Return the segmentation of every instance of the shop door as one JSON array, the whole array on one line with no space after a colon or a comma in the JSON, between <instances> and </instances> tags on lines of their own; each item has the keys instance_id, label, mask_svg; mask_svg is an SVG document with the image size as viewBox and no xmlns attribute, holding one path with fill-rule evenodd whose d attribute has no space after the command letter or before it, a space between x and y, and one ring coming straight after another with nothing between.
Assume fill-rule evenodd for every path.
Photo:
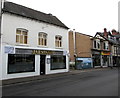
<instances>
[{"instance_id":1,"label":"shop door","mask_svg":"<svg viewBox=\"0 0 120 98\"><path fill-rule=\"evenodd\" d=\"M40 75L44 75L45 73L45 65L46 55L41 55L40 58Z\"/></svg>"}]
</instances>

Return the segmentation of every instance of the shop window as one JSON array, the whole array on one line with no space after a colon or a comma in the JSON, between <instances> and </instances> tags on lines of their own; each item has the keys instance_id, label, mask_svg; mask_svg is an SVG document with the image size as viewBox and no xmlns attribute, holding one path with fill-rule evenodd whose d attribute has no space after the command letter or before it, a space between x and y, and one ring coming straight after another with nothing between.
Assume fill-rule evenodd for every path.
<instances>
[{"instance_id":1,"label":"shop window","mask_svg":"<svg viewBox=\"0 0 120 98\"><path fill-rule=\"evenodd\" d=\"M45 46L47 46L47 34L42 32L41 32L39 33L38 34L38 45Z\"/></svg>"},{"instance_id":2,"label":"shop window","mask_svg":"<svg viewBox=\"0 0 120 98\"><path fill-rule=\"evenodd\" d=\"M35 72L35 55L23 54L9 54L8 57L8 74L13 73L28 72Z\"/></svg>"},{"instance_id":3,"label":"shop window","mask_svg":"<svg viewBox=\"0 0 120 98\"><path fill-rule=\"evenodd\" d=\"M58 47L62 47L62 36L57 35L56 37L55 35L55 46Z\"/></svg>"},{"instance_id":4,"label":"shop window","mask_svg":"<svg viewBox=\"0 0 120 98\"><path fill-rule=\"evenodd\" d=\"M28 30L22 29L17 29L16 32L16 43L23 44L27 44L28 32Z\"/></svg>"},{"instance_id":5,"label":"shop window","mask_svg":"<svg viewBox=\"0 0 120 98\"><path fill-rule=\"evenodd\" d=\"M51 56L51 70L61 69L65 69L66 67L66 56L53 56L55 55Z\"/></svg>"}]
</instances>

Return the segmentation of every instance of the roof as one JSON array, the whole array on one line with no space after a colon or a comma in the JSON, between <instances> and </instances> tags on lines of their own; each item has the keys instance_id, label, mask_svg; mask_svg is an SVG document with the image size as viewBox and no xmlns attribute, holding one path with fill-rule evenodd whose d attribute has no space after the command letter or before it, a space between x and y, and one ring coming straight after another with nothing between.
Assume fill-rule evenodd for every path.
<instances>
[{"instance_id":1,"label":"roof","mask_svg":"<svg viewBox=\"0 0 120 98\"><path fill-rule=\"evenodd\" d=\"M97 33L98 34L106 40L108 41L109 40L105 37L104 37L103 33L99 32L98 31L94 37L96 37Z\"/></svg>"},{"instance_id":2,"label":"roof","mask_svg":"<svg viewBox=\"0 0 120 98\"><path fill-rule=\"evenodd\" d=\"M93 37L93 36L82 33L78 32L75 33L78 33L89 37Z\"/></svg>"},{"instance_id":3,"label":"roof","mask_svg":"<svg viewBox=\"0 0 120 98\"><path fill-rule=\"evenodd\" d=\"M113 37L120 38L120 34L116 35L112 35L115 36Z\"/></svg>"},{"instance_id":4,"label":"roof","mask_svg":"<svg viewBox=\"0 0 120 98\"><path fill-rule=\"evenodd\" d=\"M66 25L61 22L57 17L50 14L48 14L38 11L32 9L24 6L20 5L10 2L9 3L8 1L4 3L3 13L4 12L6 12L17 15L24 17L25 17L36 20L51 24L62 27L66 29L69 29Z\"/></svg>"},{"instance_id":5,"label":"roof","mask_svg":"<svg viewBox=\"0 0 120 98\"><path fill-rule=\"evenodd\" d=\"M103 33L99 32L97 32L95 36L98 34L105 39L111 43L115 45L119 44L119 43L111 39L106 38ZM109 31L108 33L110 33Z\"/></svg>"}]
</instances>

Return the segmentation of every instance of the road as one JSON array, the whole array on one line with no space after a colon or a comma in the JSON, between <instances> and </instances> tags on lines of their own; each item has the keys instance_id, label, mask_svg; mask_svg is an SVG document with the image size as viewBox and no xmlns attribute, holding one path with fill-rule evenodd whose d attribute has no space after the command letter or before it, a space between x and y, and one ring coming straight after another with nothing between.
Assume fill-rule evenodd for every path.
<instances>
[{"instance_id":1,"label":"road","mask_svg":"<svg viewBox=\"0 0 120 98\"><path fill-rule=\"evenodd\" d=\"M3 96L118 96L118 69L116 68L112 69L108 69L102 70L90 71L81 73L77 73L72 75L68 75L57 77L52 78L52 79L36 81L27 83L12 85L4 86L3 89Z\"/></svg>"}]
</instances>

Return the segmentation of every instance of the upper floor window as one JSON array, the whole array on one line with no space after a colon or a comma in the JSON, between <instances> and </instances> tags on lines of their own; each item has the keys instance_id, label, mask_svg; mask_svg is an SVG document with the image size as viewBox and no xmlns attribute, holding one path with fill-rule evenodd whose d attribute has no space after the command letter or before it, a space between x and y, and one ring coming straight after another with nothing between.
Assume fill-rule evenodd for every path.
<instances>
[{"instance_id":1,"label":"upper floor window","mask_svg":"<svg viewBox=\"0 0 120 98\"><path fill-rule=\"evenodd\" d=\"M98 49L100 49L100 43L97 43Z\"/></svg>"},{"instance_id":2,"label":"upper floor window","mask_svg":"<svg viewBox=\"0 0 120 98\"><path fill-rule=\"evenodd\" d=\"M106 49L106 45L107 44L103 43L103 49Z\"/></svg>"},{"instance_id":3,"label":"upper floor window","mask_svg":"<svg viewBox=\"0 0 120 98\"><path fill-rule=\"evenodd\" d=\"M17 29L16 32L16 43L23 44L27 44L28 32L28 30L22 29Z\"/></svg>"},{"instance_id":4,"label":"upper floor window","mask_svg":"<svg viewBox=\"0 0 120 98\"><path fill-rule=\"evenodd\" d=\"M104 50L108 50L109 48L109 46L107 42L104 42L103 44L103 48Z\"/></svg>"},{"instance_id":5,"label":"upper floor window","mask_svg":"<svg viewBox=\"0 0 120 98\"><path fill-rule=\"evenodd\" d=\"M96 39L94 42L94 48L98 48L96 46Z\"/></svg>"},{"instance_id":6,"label":"upper floor window","mask_svg":"<svg viewBox=\"0 0 120 98\"><path fill-rule=\"evenodd\" d=\"M42 32L41 32L39 33L38 34L38 45L45 46L47 46L47 34Z\"/></svg>"},{"instance_id":7,"label":"upper floor window","mask_svg":"<svg viewBox=\"0 0 120 98\"><path fill-rule=\"evenodd\" d=\"M58 47L62 47L62 36L57 35L56 37L55 35L55 46Z\"/></svg>"}]
</instances>

